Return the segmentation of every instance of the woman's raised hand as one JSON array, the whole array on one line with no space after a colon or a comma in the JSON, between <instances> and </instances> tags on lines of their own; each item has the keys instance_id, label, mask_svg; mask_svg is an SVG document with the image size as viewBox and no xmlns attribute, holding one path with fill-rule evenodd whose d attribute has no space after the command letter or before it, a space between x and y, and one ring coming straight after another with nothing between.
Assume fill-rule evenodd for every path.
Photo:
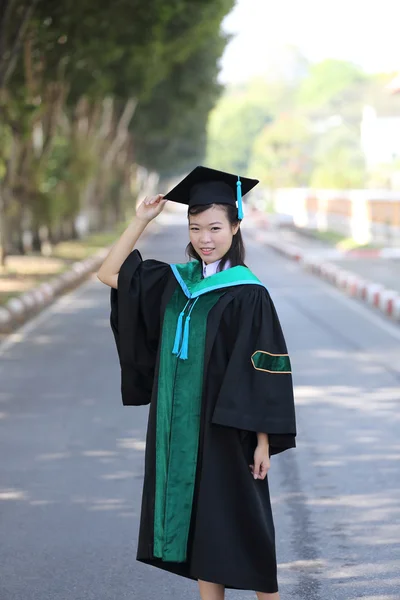
<instances>
[{"instance_id":1,"label":"woman's raised hand","mask_svg":"<svg viewBox=\"0 0 400 600\"><path fill-rule=\"evenodd\" d=\"M136 218L147 223L157 217L162 211L164 207L168 200L163 200L163 194L159 194L155 196L146 196L142 203L138 206L136 213Z\"/></svg>"}]
</instances>

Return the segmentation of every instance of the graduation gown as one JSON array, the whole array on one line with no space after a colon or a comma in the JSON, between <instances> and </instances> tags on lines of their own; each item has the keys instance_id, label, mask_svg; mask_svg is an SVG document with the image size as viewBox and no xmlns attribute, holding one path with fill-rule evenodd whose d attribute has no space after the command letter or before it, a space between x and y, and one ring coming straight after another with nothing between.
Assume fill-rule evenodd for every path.
<instances>
[{"instance_id":1,"label":"graduation gown","mask_svg":"<svg viewBox=\"0 0 400 600\"><path fill-rule=\"evenodd\" d=\"M191 360L183 361L167 347L169 321L177 324L183 300L179 298L186 281L179 281L179 273L165 262L143 259L135 249L121 266L117 289L111 289L111 323L121 367L121 392L123 405L150 405L146 439L145 470L137 556L137 560L195 580L199 579L224 585L228 588L252 590L269 593L278 592L274 526L267 478L255 481L249 468L257 445L257 432L269 433L270 456L295 446L296 426L290 363L284 338L272 300L264 286L248 281L229 283L197 298L199 309L207 303L202 346L200 330L191 331L188 349ZM201 371L197 382L195 373L187 370L195 353ZM222 273L207 278L207 284L222 282ZM182 321L176 331L176 343L182 332ZM178 369L168 370L170 364L176 364ZM200 403L194 405L197 391ZM169 400L169 409L163 407Z\"/></svg>"}]
</instances>

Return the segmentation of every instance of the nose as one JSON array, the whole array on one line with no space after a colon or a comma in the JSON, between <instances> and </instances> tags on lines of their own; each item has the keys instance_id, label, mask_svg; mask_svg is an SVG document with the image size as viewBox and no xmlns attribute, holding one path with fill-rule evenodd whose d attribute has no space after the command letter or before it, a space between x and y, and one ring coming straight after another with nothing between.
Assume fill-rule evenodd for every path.
<instances>
[{"instance_id":1,"label":"nose","mask_svg":"<svg viewBox=\"0 0 400 600\"><path fill-rule=\"evenodd\" d=\"M201 244L205 244L205 245L211 241L211 235L209 231L205 230L204 229L201 233L199 240Z\"/></svg>"}]
</instances>

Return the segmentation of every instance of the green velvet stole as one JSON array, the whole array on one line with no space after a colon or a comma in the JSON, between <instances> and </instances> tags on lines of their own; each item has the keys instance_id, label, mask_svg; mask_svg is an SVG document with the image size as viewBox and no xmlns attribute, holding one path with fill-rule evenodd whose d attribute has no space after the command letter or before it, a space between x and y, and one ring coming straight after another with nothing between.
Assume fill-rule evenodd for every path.
<instances>
[{"instance_id":1,"label":"green velvet stole","mask_svg":"<svg viewBox=\"0 0 400 600\"><path fill-rule=\"evenodd\" d=\"M157 406L156 445L156 481L154 527L154 556L166 561L185 562L192 507L196 471L202 397L202 383L204 363L204 351L208 313L224 292L216 290L207 294L198 301L192 310L188 360L182 360L171 352L174 341L177 317L187 301L186 297L180 287L177 287L165 311L162 334Z\"/></svg>"},{"instance_id":2,"label":"green velvet stole","mask_svg":"<svg viewBox=\"0 0 400 600\"><path fill-rule=\"evenodd\" d=\"M156 477L154 524L154 556L165 561L184 562L186 558L196 473L202 399L204 356L208 314L228 287L246 284L264 285L246 267L236 266L203 279L199 261L170 266L179 284L166 308L162 329L158 385L156 427ZM172 353L176 336L179 316L185 306L186 316L190 315L190 333L187 337L188 350L186 359Z\"/></svg>"}]
</instances>

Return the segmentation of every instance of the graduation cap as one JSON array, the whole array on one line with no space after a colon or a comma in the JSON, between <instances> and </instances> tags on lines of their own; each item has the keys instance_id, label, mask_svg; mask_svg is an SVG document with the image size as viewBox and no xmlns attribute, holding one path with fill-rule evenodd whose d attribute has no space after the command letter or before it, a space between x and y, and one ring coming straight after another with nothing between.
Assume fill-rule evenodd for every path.
<instances>
[{"instance_id":1,"label":"graduation cap","mask_svg":"<svg viewBox=\"0 0 400 600\"><path fill-rule=\"evenodd\" d=\"M202 166L197 166L194 170L189 173L182 181L164 196L164 199L174 201L191 207L197 205L226 204L234 206L238 203L238 216L239 220L243 220L243 214L242 197L258 184L259 180L242 177L232 174Z\"/></svg>"}]
</instances>

